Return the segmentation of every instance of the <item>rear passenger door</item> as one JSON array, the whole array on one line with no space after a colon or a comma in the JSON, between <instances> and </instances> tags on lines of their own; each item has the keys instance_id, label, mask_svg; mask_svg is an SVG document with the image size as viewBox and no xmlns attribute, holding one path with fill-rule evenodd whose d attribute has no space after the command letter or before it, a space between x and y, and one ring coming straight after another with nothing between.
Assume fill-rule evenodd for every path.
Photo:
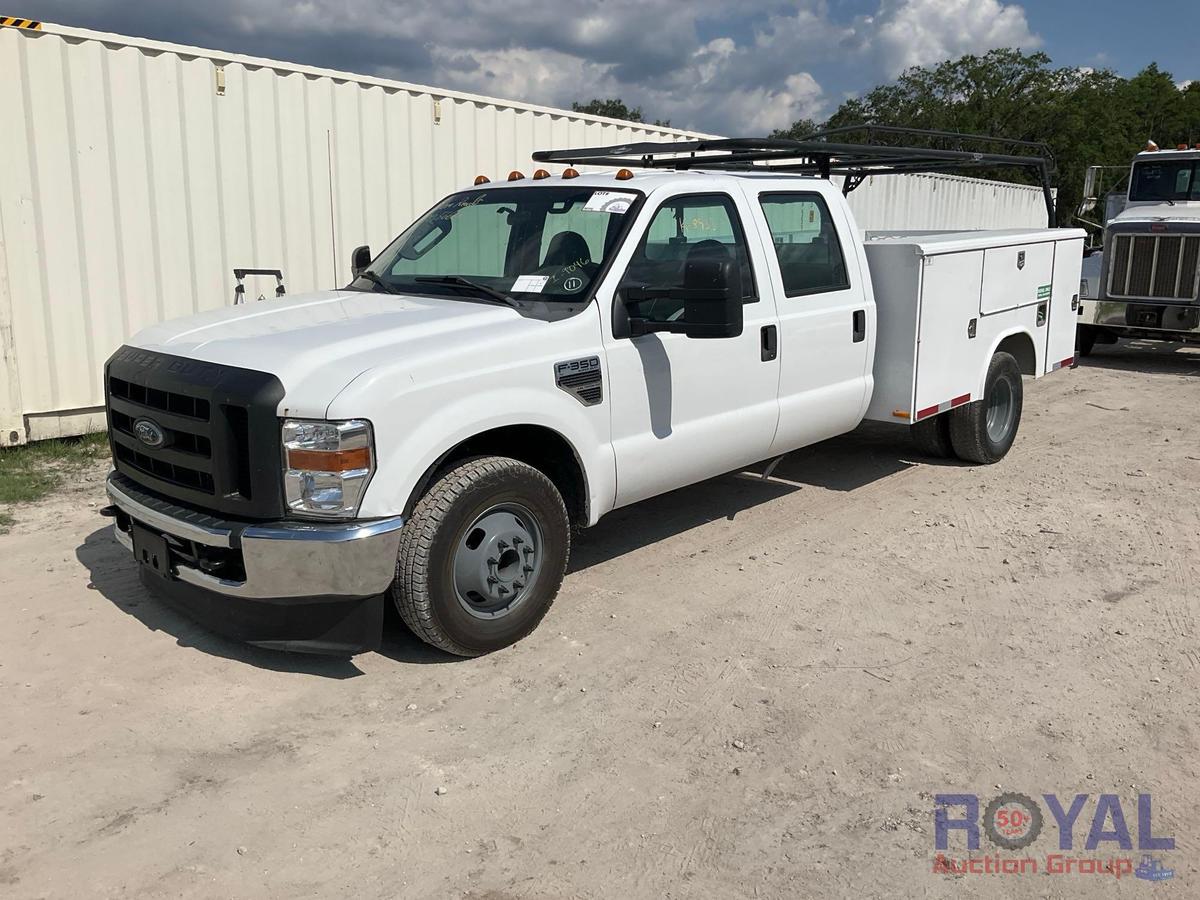
<instances>
[{"instance_id":1,"label":"rear passenger door","mask_svg":"<svg viewBox=\"0 0 1200 900\"><path fill-rule=\"evenodd\" d=\"M857 232L839 204L833 208L818 191L759 191L754 198L764 235L770 235L768 276L773 283L780 325L780 420L770 453L781 453L852 430L861 420L870 396L871 354L874 343L874 308L866 292L855 246L845 246L843 239L857 241Z\"/></svg>"}]
</instances>

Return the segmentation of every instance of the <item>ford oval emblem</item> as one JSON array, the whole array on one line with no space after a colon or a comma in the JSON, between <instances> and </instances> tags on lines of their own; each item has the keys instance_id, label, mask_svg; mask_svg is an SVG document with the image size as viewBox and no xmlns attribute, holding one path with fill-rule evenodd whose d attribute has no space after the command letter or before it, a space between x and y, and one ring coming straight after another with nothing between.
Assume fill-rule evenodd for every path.
<instances>
[{"instance_id":1,"label":"ford oval emblem","mask_svg":"<svg viewBox=\"0 0 1200 900\"><path fill-rule=\"evenodd\" d=\"M135 435L143 444L152 449L157 449L163 447L166 441L166 435L162 427L150 419L141 418L135 421L133 428Z\"/></svg>"}]
</instances>

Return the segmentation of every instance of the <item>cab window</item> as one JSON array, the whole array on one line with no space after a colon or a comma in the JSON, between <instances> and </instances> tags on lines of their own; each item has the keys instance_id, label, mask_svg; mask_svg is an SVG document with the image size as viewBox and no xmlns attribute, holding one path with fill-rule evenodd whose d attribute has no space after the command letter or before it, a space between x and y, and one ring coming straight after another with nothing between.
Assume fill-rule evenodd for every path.
<instances>
[{"instance_id":1,"label":"cab window","mask_svg":"<svg viewBox=\"0 0 1200 900\"><path fill-rule=\"evenodd\" d=\"M817 193L773 193L760 195L760 202L770 230L775 251L780 267L785 294L788 298L849 288L846 265L837 232L823 198Z\"/></svg>"},{"instance_id":2,"label":"cab window","mask_svg":"<svg viewBox=\"0 0 1200 900\"><path fill-rule=\"evenodd\" d=\"M732 260L739 275L743 303L756 302L758 298L743 229L732 199L727 194L679 196L666 201L656 211L632 258L618 289L636 286L651 288L682 288L687 262L700 256L714 256ZM657 298L627 303L629 315L653 321L675 321L682 313L683 301L675 298Z\"/></svg>"}]
</instances>

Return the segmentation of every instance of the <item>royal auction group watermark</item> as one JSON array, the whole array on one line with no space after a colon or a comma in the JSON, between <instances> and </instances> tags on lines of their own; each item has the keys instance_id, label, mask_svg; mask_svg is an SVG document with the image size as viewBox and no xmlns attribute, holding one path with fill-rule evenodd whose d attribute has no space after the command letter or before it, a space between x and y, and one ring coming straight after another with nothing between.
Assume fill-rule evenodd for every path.
<instances>
[{"instance_id":1,"label":"royal auction group watermark","mask_svg":"<svg viewBox=\"0 0 1200 900\"><path fill-rule=\"evenodd\" d=\"M1152 882L1171 879L1175 872L1159 854L1175 850L1174 837L1154 833L1152 795L1144 792L1123 801L1119 794L1075 794L1068 804L1056 794L1041 793L1041 803L1024 793L1004 792L983 805L976 794L935 794L933 873L951 875L1015 876L1044 874L1111 877L1117 879L1132 877ZM1038 854L1023 852L1037 842L1049 820L1058 828L1057 848ZM996 852L978 855L982 835L986 836ZM1076 847L1076 836L1082 837L1082 847ZM954 855L964 849L969 855Z\"/></svg>"}]
</instances>

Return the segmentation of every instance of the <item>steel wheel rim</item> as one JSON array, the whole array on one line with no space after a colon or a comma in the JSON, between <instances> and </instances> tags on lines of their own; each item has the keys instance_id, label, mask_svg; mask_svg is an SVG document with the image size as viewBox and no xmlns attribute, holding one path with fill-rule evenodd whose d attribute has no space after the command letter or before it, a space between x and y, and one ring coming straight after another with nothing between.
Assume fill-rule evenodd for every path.
<instances>
[{"instance_id":1,"label":"steel wheel rim","mask_svg":"<svg viewBox=\"0 0 1200 900\"><path fill-rule=\"evenodd\" d=\"M1008 435L1015 417L1015 402L1013 388L1007 379L1000 379L993 385L988 398L988 406L986 416L986 428L988 436L994 443L999 443Z\"/></svg>"},{"instance_id":2,"label":"steel wheel rim","mask_svg":"<svg viewBox=\"0 0 1200 900\"><path fill-rule=\"evenodd\" d=\"M496 619L509 614L526 600L540 572L543 553L543 537L536 519L528 509L518 504L506 503L491 507L478 515L459 535L453 561L453 576L456 595L464 611L477 618Z\"/></svg>"}]
</instances>

